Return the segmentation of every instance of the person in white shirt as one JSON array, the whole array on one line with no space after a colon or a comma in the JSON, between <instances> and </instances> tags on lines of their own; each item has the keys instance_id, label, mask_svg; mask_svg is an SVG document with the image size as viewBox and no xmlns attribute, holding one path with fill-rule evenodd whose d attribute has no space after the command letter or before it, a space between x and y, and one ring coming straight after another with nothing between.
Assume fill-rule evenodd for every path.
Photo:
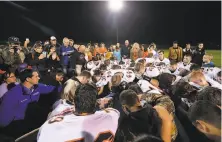
<instances>
[{"instance_id":1,"label":"person in white shirt","mask_svg":"<svg viewBox=\"0 0 222 142\"><path fill-rule=\"evenodd\" d=\"M170 64L169 70L171 74L178 75L180 74L180 71L178 67L178 63L175 61L171 61Z\"/></svg>"},{"instance_id":2,"label":"person in white shirt","mask_svg":"<svg viewBox=\"0 0 222 142\"><path fill-rule=\"evenodd\" d=\"M67 115L58 115L48 120L44 123L40 129L37 140L39 142L49 142L80 141L93 142L96 141L113 141L118 125L119 113L116 109L109 108L102 111L96 111L96 106L97 100L96 98L98 94L96 88L88 83L84 85L79 85L75 93L74 103L75 105L75 112Z\"/></svg>"},{"instance_id":3,"label":"person in white shirt","mask_svg":"<svg viewBox=\"0 0 222 142\"><path fill-rule=\"evenodd\" d=\"M158 57L155 61L156 66L157 65L161 63L164 63L167 67L170 63L170 60L169 59L164 57L164 51L163 50L159 50L158 53Z\"/></svg>"},{"instance_id":4,"label":"person in white shirt","mask_svg":"<svg viewBox=\"0 0 222 142\"><path fill-rule=\"evenodd\" d=\"M192 59L191 54L185 54L183 60L183 62L179 62L178 65L179 70L181 67L181 69L185 69L189 71L190 71L190 66L192 65L191 61Z\"/></svg>"}]
</instances>

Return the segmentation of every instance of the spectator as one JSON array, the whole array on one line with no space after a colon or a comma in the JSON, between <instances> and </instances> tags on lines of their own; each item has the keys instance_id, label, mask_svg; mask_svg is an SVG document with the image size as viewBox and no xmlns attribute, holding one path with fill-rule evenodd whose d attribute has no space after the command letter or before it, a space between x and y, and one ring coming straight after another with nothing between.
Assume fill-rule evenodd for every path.
<instances>
[{"instance_id":1,"label":"spectator","mask_svg":"<svg viewBox=\"0 0 222 142\"><path fill-rule=\"evenodd\" d=\"M61 63L63 70L64 73L67 74L67 71L69 67L69 63L71 62L70 59L71 55L74 51L72 47L69 46L69 39L65 37L63 40L63 44L60 48L61 58Z\"/></svg>"},{"instance_id":2,"label":"spectator","mask_svg":"<svg viewBox=\"0 0 222 142\"><path fill-rule=\"evenodd\" d=\"M74 44L73 48L74 46L73 50L74 48L74 51L78 51L78 49L80 45L76 44Z\"/></svg>"},{"instance_id":3,"label":"spectator","mask_svg":"<svg viewBox=\"0 0 222 142\"><path fill-rule=\"evenodd\" d=\"M49 40L46 40L43 45L44 47L44 51L50 52L49 51L50 49L48 48L54 45L50 45L50 44Z\"/></svg>"},{"instance_id":4,"label":"spectator","mask_svg":"<svg viewBox=\"0 0 222 142\"><path fill-rule=\"evenodd\" d=\"M111 59L112 56L113 58L113 45L111 45L109 49L108 47L108 50L105 56L106 61L107 60Z\"/></svg>"},{"instance_id":5,"label":"spectator","mask_svg":"<svg viewBox=\"0 0 222 142\"><path fill-rule=\"evenodd\" d=\"M161 120L158 115L157 111L150 106L148 104L144 109L141 105L138 97L137 96L136 92L135 92L131 90L124 90L120 95L120 101L124 111L127 116L123 118L118 127L115 138L114 142L124 142L131 141L137 136L141 134L147 134L158 137L160 138L161 128Z\"/></svg>"},{"instance_id":6,"label":"spectator","mask_svg":"<svg viewBox=\"0 0 222 142\"><path fill-rule=\"evenodd\" d=\"M198 64L200 66L202 66L203 57L205 54L204 44L202 43L198 43L198 48L197 46L196 50L194 50L193 54L193 58L192 62Z\"/></svg>"},{"instance_id":7,"label":"spectator","mask_svg":"<svg viewBox=\"0 0 222 142\"><path fill-rule=\"evenodd\" d=\"M4 50L3 48L2 54L2 58L4 63L11 72L15 72L16 69L20 63L22 63L21 59L19 54L21 50L19 38L15 37L9 37L8 40L8 48L7 46Z\"/></svg>"},{"instance_id":8,"label":"spectator","mask_svg":"<svg viewBox=\"0 0 222 142\"><path fill-rule=\"evenodd\" d=\"M134 43L131 50L130 51L130 59L134 61L135 61L139 58L143 58L141 57L143 56L141 51L140 48L139 44L138 43Z\"/></svg>"},{"instance_id":9,"label":"spectator","mask_svg":"<svg viewBox=\"0 0 222 142\"><path fill-rule=\"evenodd\" d=\"M101 43L100 45L99 54L103 54L103 56L106 52L107 54L107 48L106 48L104 43Z\"/></svg>"},{"instance_id":10,"label":"spectator","mask_svg":"<svg viewBox=\"0 0 222 142\"><path fill-rule=\"evenodd\" d=\"M115 58L119 61L121 61L121 55L119 47L117 46L114 52L113 53L114 58Z\"/></svg>"},{"instance_id":11,"label":"spectator","mask_svg":"<svg viewBox=\"0 0 222 142\"><path fill-rule=\"evenodd\" d=\"M40 75L44 75L46 70L46 64L47 56L46 52L43 52L43 48L41 43L37 42L34 45L34 52L32 54L32 58L31 62L30 62L34 69L35 67L40 73Z\"/></svg>"},{"instance_id":12,"label":"spectator","mask_svg":"<svg viewBox=\"0 0 222 142\"><path fill-rule=\"evenodd\" d=\"M191 48L191 44L189 43L187 43L185 48L183 50L183 56L187 54L190 54L192 57L193 53L193 50Z\"/></svg>"},{"instance_id":13,"label":"spectator","mask_svg":"<svg viewBox=\"0 0 222 142\"><path fill-rule=\"evenodd\" d=\"M117 43L116 46L117 47L120 49L121 49L120 44L121 43Z\"/></svg>"},{"instance_id":14,"label":"spectator","mask_svg":"<svg viewBox=\"0 0 222 142\"><path fill-rule=\"evenodd\" d=\"M130 52L131 48L129 44L129 42L127 39L125 42L125 47L124 45L121 49L121 56L124 58L130 58Z\"/></svg>"},{"instance_id":15,"label":"spectator","mask_svg":"<svg viewBox=\"0 0 222 142\"><path fill-rule=\"evenodd\" d=\"M58 55L62 54L60 52L60 43L59 45L55 36L51 36L50 39L50 44L48 45L55 46L56 47L56 51L58 54Z\"/></svg>"},{"instance_id":16,"label":"spectator","mask_svg":"<svg viewBox=\"0 0 222 142\"><path fill-rule=\"evenodd\" d=\"M95 88L88 84L82 85L77 88L75 95L76 97L74 98L75 110L74 114L68 115L61 115L52 118L44 123L40 130L38 137L38 142L47 141L62 141L79 140L81 139L85 141L105 141L112 140L116 131L118 123L119 113L117 110L109 108L104 111L95 111L95 107L97 102L96 98L97 94L96 88ZM62 130L66 133L65 137L61 131ZM54 129L59 126L61 129ZM72 132L75 131L75 133Z\"/></svg>"},{"instance_id":17,"label":"spectator","mask_svg":"<svg viewBox=\"0 0 222 142\"><path fill-rule=\"evenodd\" d=\"M143 44L142 43L141 48L143 52L143 58L146 58L148 55L148 47Z\"/></svg>"},{"instance_id":18,"label":"spectator","mask_svg":"<svg viewBox=\"0 0 222 142\"><path fill-rule=\"evenodd\" d=\"M84 65L86 64L85 53L84 55L85 50L85 46L83 45L82 44L79 48L78 52L74 52L74 54L72 54L70 64L72 70L76 70L75 71L77 75L80 75L82 70L84 69Z\"/></svg>"},{"instance_id":19,"label":"spectator","mask_svg":"<svg viewBox=\"0 0 222 142\"><path fill-rule=\"evenodd\" d=\"M91 61L92 60L92 56L91 47L92 49L91 44L88 44L85 51L85 56L87 57L87 61Z\"/></svg>"},{"instance_id":20,"label":"spectator","mask_svg":"<svg viewBox=\"0 0 222 142\"><path fill-rule=\"evenodd\" d=\"M16 77L14 73L12 72L5 72L2 76L3 83L0 85L0 100L3 96L8 90L7 86L12 83L16 83Z\"/></svg>"},{"instance_id":21,"label":"spectator","mask_svg":"<svg viewBox=\"0 0 222 142\"><path fill-rule=\"evenodd\" d=\"M30 65L30 61L32 60L32 54L34 51L33 47L31 46L30 45L30 40L27 38L24 43L24 46L23 51L25 55L24 63L28 63L26 64ZM47 45L44 44L45 49L46 51ZM49 45L49 42L48 43Z\"/></svg>"},{"instance_id":22,"label":"spectator","mask_svg":"<svg viewBox=\"0 0 222 142\"><path fill-rule=\"evenodd\" d=\"M37 72L30 69L27 69L20 73L20 76L21 84L17 85L9 91L5 93L5 94L2 98L2 102L0 106L0 127L4 127L5 132L8 133L16 138L16 137L20 136L25 133L29 132L31 128L32 129L39 127L38 125L43 123L39 121L46 119L48 111L42 109L42 112L36 111L35 109L31 109L31 105L36 102L38 102L40 95L47 94L53 91L56 88L53 86L49 86L41 84L38 83L39 79L40 79L38 74ZM34 119L33 118L33 117L38 117Z\"/></svg>"},{"instance_id":23,"label":"spectator","mask_svg":"<svg viewBox=\"0 0 222 142\"><path fill-rule=\"evenodd\" d=\"M72 47L74 46L74 40L73 39L69 39L69 46Z\"/></svg>"},{"instance_id":24,"label":"spectator","mask_svg":"<svg viewBox=\"0 0 222 142\"><path fill-rule=\"evenodd\" d=\"M203 62L202 67L215 67L214 63L211 61L213 57L213 56L209 54L205 54L203 57Z\"/></svg>"},{"instance_id":25,"label":"spectator","mask_svg":"<svg viewBox=\"0 0 222 142\"><path fill-rule=\"evenodd\" d=\"M170 47L169 50L169 57L168 55L169 60L173 60L177 62L183 61L182 60L183 56L183 52L182 48L178 46L178 42L176 41L173 42L173 47Z\"/></svg>"},{"instance_id":26,"label":"spectator","mask_svg":"<svg viewBox=\"0 0 222 142\"><path fill-rule=\"evenodd\" d=\"M197 102L193 104L189 110L188 115L189 119L198 130L203 133L210 139L216 142L220 142L221 140L221 109L214 104L214 103L207 101L197 101Z\"/></svg>"},{"instance_id":27,"label":"spectator","mask_svg":"<svg viewBox=\"0 0 222 142\"><path fill-rule=\"evenodd\" d=\"M183 60L183 62L179 62L178 64L178 68L181 69L185 69L189 71L190 70L190 66L193 64L191 62L192 58L191 54L185 54Z\"/></svg>"},{"instance_id":28,"label":"spectator","mask_svg":"<svg viewBox=\"0 0 222 142\"><path fill-rule=\"evenodd\" d=\"M48 59L47 62L48 69L52 70L60 68L60 62L59 64L60 59L58 54L56 52L56 47L55 46L51 46L50 49L49 54L47 56Z\"/></svg>"},{"instance_id":29,"label":"spectator","mask_svg":"<svg viewBox=\"0 0 222 142\"><path fill-rule=\"evenodd\" d=\"M94 51L93 55L96 56L98 54L100 54L100 49L97 42L96 44L95 42L94 47Z\"/></svg>"},{"instance_id":30,"label":"spectator","mask_svg":"<svg viewBox=\"0 0 222 142\"><path fill-rule=\"evenodd\" d=\"M164 57L164 52L165 51L162 50L158 51L158 57L155 61L155 63L159 64L164 63L165 65L169 65L170 63L169 59Z\"/></svg>"}]
</instances>

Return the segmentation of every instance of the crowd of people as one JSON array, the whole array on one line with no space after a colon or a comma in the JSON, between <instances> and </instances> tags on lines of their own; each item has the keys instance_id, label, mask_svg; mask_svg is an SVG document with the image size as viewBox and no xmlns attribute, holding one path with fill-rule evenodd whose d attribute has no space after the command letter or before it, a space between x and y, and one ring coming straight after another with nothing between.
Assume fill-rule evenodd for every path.
<instances>
[{"instance_id":1,"label":"crowd of people","mask_svg":"<svg viewBox=\"0 0 222 142\"><path fill-rule=\"evenodd\" d=\"M213 55L206 52L203 43L199 43L195 49L191 48L191 44L187 43L185 48L180 47L177 41L174 41L172 47L169 48L169 54L165 55L164 50L159 50L155 43L147 45L136 43L131 44L127 39L124 45L118 43L107 48L104 43L86 44L88 45L76 44L73 40L66 37L62 40L62 46L58 43L56 37L51 36L49 40L43 41L36 41L32 47L29 39L25 40L23 46L17 37L9 37L8 41L8 45L1 46L0 51L0 142L21 141L28 138L29 141L48 142L54 141L59 142L69 141L70 142L100 142L104 141L111 142L219 142L221 139L221 97L222 83L221 68L215 66L212 61ZM34 134L29 132L34 130Z\"/></svg>"}]
</instances>

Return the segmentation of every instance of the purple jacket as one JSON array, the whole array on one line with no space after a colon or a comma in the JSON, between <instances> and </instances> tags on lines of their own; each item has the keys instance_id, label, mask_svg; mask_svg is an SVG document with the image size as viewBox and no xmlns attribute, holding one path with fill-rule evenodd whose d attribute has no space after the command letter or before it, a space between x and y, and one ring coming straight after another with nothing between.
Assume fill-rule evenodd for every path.
<instances>
[{"instance_id":1,"label":"purple jacket","mask_svg":"<svg viewBox=\"0 0 222 142\"><path fill-rule=\"evenodd\" d=\"M26 110L29 103L34 102L38 102L40 95L47 94L53 91L56 88L53 86L48 86L43 84L39 84L34 88L33 86L33 89L29 89L20 84L10 90L2 97L2 101L0 105L0 127L4 127L8 125L13 121L16 120L20 120L24 119Z\"/></svg>"}]
</instances>

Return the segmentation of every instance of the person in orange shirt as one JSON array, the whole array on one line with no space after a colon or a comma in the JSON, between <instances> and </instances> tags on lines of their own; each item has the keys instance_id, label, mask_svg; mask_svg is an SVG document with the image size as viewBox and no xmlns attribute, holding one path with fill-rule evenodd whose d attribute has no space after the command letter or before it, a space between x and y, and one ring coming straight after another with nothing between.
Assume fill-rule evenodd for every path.
<instances>
[{"instance_id":1,"label":"person in orange shirt","mask_svg":"<svg viewBox=\"0 0 222 142\"><path fill-rule=\"evenodd\" d=\"M104 43L101 43L100 46L100 54L103 54L104 56L104 53L107 53L107 48L106 48Z\"/></svg>"},{"instance_id":2,"label":"person in orange shirt","mask_svg":"<svg viewBox=\"0 0 222 142\"><path fill-rule=\"evenodd\" d=\"M85 51L85 55L87 56L89 62L90 61L92 60L92 54L90 50L91 50L91 44L89 44L91 43L87 44L87 47Z\"/></svg>"},{"instance_id":3,"label":"person in orange shirt","mask_svg":"<svg viewBox=\"0 0 222 142\"><path fill-rule=\"evenodd\" d=\"M141 49L143 52L143 58L146 58L148 56L148 52L147 47L146 48L144 44L141 45Z\"/></svg>"},{"instance_id":4,"label":"person in orange shirt","mask_svg":"<svg viewBox=\"0 0 222 142\"><path fill-rule=\"evenodd\" d=\"M94 46L94 50L93 55L96 56L96 54L100 54L100 49L97 42L96 44L95 42Z\"/></svg>"}]
</instances>

